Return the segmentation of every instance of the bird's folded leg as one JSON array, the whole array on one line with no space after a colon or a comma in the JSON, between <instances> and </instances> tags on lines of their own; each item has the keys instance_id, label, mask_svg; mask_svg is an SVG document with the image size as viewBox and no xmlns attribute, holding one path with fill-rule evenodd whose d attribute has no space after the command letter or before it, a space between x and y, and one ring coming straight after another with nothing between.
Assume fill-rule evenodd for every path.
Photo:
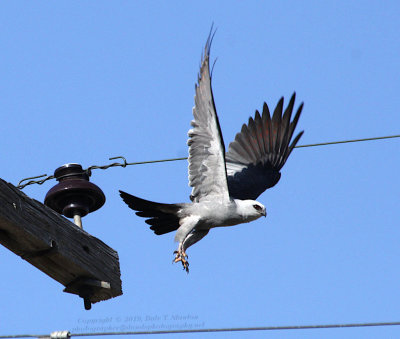
<instances>
[{"instance_id":1,"label":"bird's folded leg","mask_svg":"<svg viewBox=\"0 0 400 339\"><path fill-rule=\"evenodd\" d=\"M176 263L180 261L182 264L184 271L185 269L188 274L189 272L189 263L187 260L188 257L183 249L181 244L180 244L177 251L174 251L175 257L176 258L172 261Z\"/></svg>"}]
</instances>

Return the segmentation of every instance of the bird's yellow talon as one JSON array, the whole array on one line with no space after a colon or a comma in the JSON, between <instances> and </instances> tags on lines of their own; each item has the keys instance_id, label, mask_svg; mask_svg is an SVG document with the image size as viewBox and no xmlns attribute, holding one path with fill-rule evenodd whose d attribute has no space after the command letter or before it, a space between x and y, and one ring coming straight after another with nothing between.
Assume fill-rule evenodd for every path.
<instances>
[{"instance_id":1,"label":"bird's yellow talon","mask_svg":"<svg viewBox=\"0 0 400 339\"><path fill-rule=\"evenodd\" d=\"M173 262L178 263L176 262L181 262L184 270L188 273L189 273L189 263L187 260L188 256L186 254L183 250L177 250L179 251L174 251L175 257L173 261Z\"/></svg>"}]
</instances>

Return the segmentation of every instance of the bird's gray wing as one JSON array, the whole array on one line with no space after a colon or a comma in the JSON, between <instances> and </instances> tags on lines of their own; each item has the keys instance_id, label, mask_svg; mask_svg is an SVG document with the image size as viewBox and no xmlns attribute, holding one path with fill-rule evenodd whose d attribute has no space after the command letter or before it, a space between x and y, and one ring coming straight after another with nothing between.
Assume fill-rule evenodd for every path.
<instances>
[{"instance_id":1,"label":"bird's gray wing","mask_svg":"<svg viewBox=\"0 0 400 339\"><path fill-rule=\"evenodd\" d=\"M228 186L231 197L238 199L255 199L267 189L274 186L279 180L281 175L280 171L290 154L302 135L303 131L298 134L290 144L291 140L303 107L303 102L299 107L292 122L291 117L294 105L295 97L294 92L287 107L283 113L283 98L280 99L271 118L267 104L264 102L262 117L257 110L254 119L250 118L248 124L243 125L240 133L237 134L234 141L230 143L226 157L226 164L228 179Z\"/></svg>"},{"instance_id":2,"label":"bird's gray wing","mask_svg":"<svg viewBox=\"0 0 400 339\"><path fill-rule=\"evenodd\" d=\"M192 120L191 124L193 128L188 132L189 160L188 172L189 176L189 185L193 187L191 195L192 201L212 200L216 199L229 200L225 161L225 148L215 107L211 85L211 80L209 60L210 50L213 34L211 32L207 41L201 63L200 72L198 76L198 82L195 87L195 105L193 109L194 120Z\"/></svg>"}]
</instances>

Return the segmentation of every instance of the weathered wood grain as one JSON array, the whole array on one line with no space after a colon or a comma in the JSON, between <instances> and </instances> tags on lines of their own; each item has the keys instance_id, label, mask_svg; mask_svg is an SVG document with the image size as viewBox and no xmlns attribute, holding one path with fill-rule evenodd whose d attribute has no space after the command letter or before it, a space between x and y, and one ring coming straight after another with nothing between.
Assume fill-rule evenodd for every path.
<instances>
[{"instance_id":1,"label":"weathered wood grain","mask_svg":"<svg viewBox=\"0 0 400 339\"><path fill-rule=\"evenodd\" d=\"M30 198L11 184L0 179L0 243L66 287L65 292L78 294L87 299L85 304L89 301L93 303L121 295L122 291L118 253L100 240L84 231L68 220L38 201ZM89 282L85 286L85 281Z\"/></svg>"}]
</instances>

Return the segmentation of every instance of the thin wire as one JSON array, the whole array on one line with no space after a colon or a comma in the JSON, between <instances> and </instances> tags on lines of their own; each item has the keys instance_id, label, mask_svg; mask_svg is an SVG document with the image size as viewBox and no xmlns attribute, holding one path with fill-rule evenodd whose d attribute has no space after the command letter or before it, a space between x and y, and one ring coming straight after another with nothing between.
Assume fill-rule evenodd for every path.
<instances>
[{"instance_id":1,"label":"thin wire","mask_svg":"<svg viewBox=\"0 0 400 339\"><path fill-rule=\"evenodd\" d=\"M222 328L200 329L178 330L152 331L143 331L121 332L86 333L72 334L70 336L80 336L113 335L140 335L169 334L199 333L233 332L258 331L285 330L295 330L318 329L341 328L367 327L390 326L399 326L400 322L382 322L378 323L363 323L341 324L310 325L290 326L276 326L254 327L232 328Z\"/></svg>"},{"instance_id":2,"label":"thin wire","mask_svg":"<svg viewBox=\"0 0 400 339\"><path fill-rule=\"evenodd\" d=\"M93 165L89 167L85 170L90 177L92 170L96 169L100 169L104 170L113 167L123 167L135 165L149 164L176 161L187 160L187 157L174 158L170 158L166 159L145 161L135 162L128 163L125 158L121 156L116 156L118 157L109 158L109 160L117 159L121 159L124 161L121 163L117 162L110 164L101 166ZM368 138L356 139L328 142L300 145L295 146L295 148L302 148L322 146L350 143L370 141L380 140L387 139L400 138L400 135L389 135L391 136L372 137ZM31 177L23 179L18 183L17 188L22 189L29 185L36 184L40 185L49 180L55 179L53 175L47 176L47 173L39 176ZM32 180L35 179L41 178L44 177L46 178L39 180ZM21 183L26 182L23 184Z\"/></svg>"},{"instance_id":3,"label":"thin wire","mask_svg":"<svg viewBox=\"0 0 400 339\"><path fill-rule=\"evenodd\" d=\"M300 145L294 147L296 148L314 147L319 146L332 145L348 143L360 142L369 141L381 140L385 139L398 138L400 137L400 135L392 135L390 136L376 137L357 139L353 139L341 141L328 142L311 144L305 145Z\"/></svg>"},{"instance_id":4,"label":"thin wire","mask_svg":"<svg viewBox=\"0 0 400 339\"><path fill-rule=\"evenodd\" d=\"M337 328L351 328L372 327L395 326L399 326L400 322L375 322L373 323L357 323L335 324L308 325L290 326L275 326L253 327L222 328L199 329L177 330L144 331L104 332L82 333L71 333L68 335L77 337L92 336L126 335L143 335L166 334L202 333L231 332L261 331L292 330L328 329ZM0 338L4 339L19 338L38 338L49 337L49 335L43 335L23 334L21 335L1 335Z\"/></svg>"}]
</instances>

